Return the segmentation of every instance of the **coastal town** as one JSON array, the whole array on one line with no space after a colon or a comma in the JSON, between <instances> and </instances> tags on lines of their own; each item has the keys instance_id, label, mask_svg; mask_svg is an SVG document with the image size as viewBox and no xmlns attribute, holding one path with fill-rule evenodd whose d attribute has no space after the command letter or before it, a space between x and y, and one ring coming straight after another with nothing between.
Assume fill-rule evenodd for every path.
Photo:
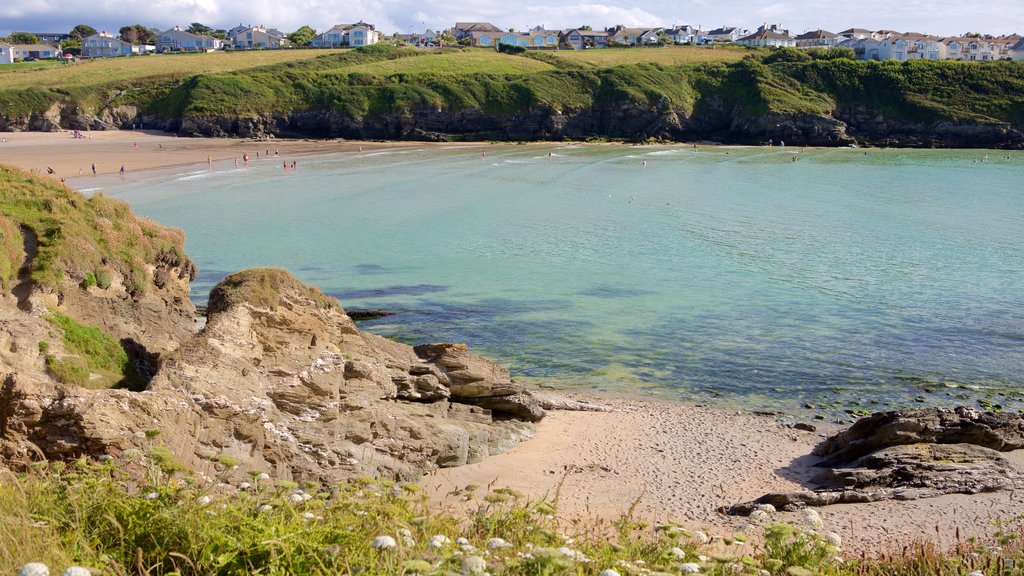
<instances>
[{"instance_id":1,"label":"coastal town","mask_svg":"<svg viewBox=\"0 0 1024 576\"><path fill-rule=\"evenodd\" d=\"M707 46L734 46L755 48L850 49L857 60L943 60L977 62L1008 60L1024 61L1024 38L1018 34L996 36L976 33L945 37L923 33L851 28L838 32L817 29L798 34L778 24L762 24L753 31L736 26L723 26L704 30L701 26L629 27L618 25L603 28L588 26L566 29L549 29L540 24L522 31L488 22L459 22L445 30L387 34L370 23L359 21L351 24L336 24L319 33L308 25L288 34L272 26L240 24L230 29L215 29L196 22L186 27L174 26L161 30L136 24L122 27L117 33L99 30L83 24L66 33L16 31L0 41L0 64L38 60L119 57L169 53L312 48L353 48L382 44L427 48L472 47L498 49L506 45L535 50L580 50L678 45Z\"/></svg>"}]
</instances>

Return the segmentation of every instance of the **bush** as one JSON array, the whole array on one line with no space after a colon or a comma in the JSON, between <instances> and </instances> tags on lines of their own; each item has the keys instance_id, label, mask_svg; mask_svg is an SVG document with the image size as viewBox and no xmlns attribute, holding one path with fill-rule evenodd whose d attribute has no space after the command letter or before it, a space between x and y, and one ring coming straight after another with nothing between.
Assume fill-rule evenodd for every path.
<instances>
[{"instance_id":1,"label":"bush","mask_svg":"<svg viewBox=\"0 0 1024 576\"><path fill-rule=\"evenodd\" d=\"M80 284L83 289L87 289L93 287L97 285L97 281L96 277L92 272L88 272L85 277Z\"/></svg>"},{"instance_id":2,"label":"bush","mask_svg":"<svg viewBox=\"0 0 1024 576\"><path fill-rule=\"evenodd\" d=\"M121 344L112 336L99 328L82 324L62 313L51 311L45 318L62 331L62 340L67 351L78 355L58 360L51 357L47 357L47 366L58 380L67 383L74 383L84 387L93 384L89 377L91 371L100 377L96 382L96 387L123 387L138 388L141 382L141 378Z\"/></svg>"},{"instance_id":3,"label":"bush","mask_svg":"<svg viewBox=\"0 0 1024 576\"><path fill-rule=\"evenodd\" d=\"M521 54L527 51L525 47L506 44L499 44L497 48L498 52L513 55Z\"/></svg>"},{"instance_id":4,"label":"bush","mask_svg":"<svg viewBox=\"0 0 1024 576\"><path fill-rule=\"evenodd\" d=\"M101 289L106 289L110 287L111 283L111 278L109 273L104 270L101 270L96 273L96 285Z\"/></svg>"}]
</instances>

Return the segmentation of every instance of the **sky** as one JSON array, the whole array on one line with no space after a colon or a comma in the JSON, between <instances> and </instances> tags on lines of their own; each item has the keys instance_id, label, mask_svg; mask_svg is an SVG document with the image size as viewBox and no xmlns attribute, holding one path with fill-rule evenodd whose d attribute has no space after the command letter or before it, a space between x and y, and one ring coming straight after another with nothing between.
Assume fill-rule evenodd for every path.
<instances>
[{"instance_id":1,"label":"sky","mask_svg":"<svg viewBox=\"0 0 1024 576\"><path fill-rule=\"evenodd\" d=\"M116 33L119 27L136 23L163 30L178 24L185 28L194 21L225 30L239 24L262 24L288 33L306 24L321 32L336 24L365 20L387 34L449 28L457 21L488 21L500 27L522 30L541 25L554 30L587 25L597 28L620 24L639 27L689 24L707 29L727 25L753 29L764 23L777 23L796 34L821 28L835 33L850 27L920 32L945 36L973 32L996 34L1024 33L1024 0L988 0L982 4L960 0L758 0L623 0L608 1L548 0L497 1L493 0L73 0L12 0L0 2L0 37L12 31L65 32L80 23Z\"/></svg>"}]
</instances>

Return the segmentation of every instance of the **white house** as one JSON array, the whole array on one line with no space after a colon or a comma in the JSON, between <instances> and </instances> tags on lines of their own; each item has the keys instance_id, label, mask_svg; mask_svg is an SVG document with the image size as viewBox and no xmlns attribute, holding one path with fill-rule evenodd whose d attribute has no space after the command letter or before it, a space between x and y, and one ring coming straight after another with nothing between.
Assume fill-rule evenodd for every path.
<instances>
[{"instance_id":1,"label":"white house","mask_svg":"<svg viewBox=\"0 0 1024 576\"><path fill-rule=\"evenodd\" d=\"M457 40L470 39L473 44L484 45L480 40L481 36L486 36L491 46L495 43L493 38L499 37L505 31L488 22L457 22L451 30L452 35Z\"/></svg>"},{"instance_id":2,"label":"white house","mask_svg":"<svg viewBox=\"0 0 1024 576\"><path fill-rule=\"evenodd\" d=\"M709 40L718 42L727 41L734 42L747 35L747 32L737 27L732 27L725 26L710 31L706 33Z\"/></svg>"},{"instance_id":3,"label":"white house","mask_svg":"<svg viewBox=\"0 0 1024 576\"><path fill-rule=\"evenodd\" d=\"M193 34L183 30L176 25L174 28L160 33L157 37L156 49L160 52L181 51L211 51L220 49L223 45L223 41L214 37L206 35Z\"/></svg>"},{"instance_id":4,"label":"white house","mask_svg":"<svg viewBox=\"0 0 1024 576\"><path fill-rule=\"evenodd\" d=\"M663 30L660 28L629 28L618 26L616 27L607 29L607 42L615 42L620 44L633 45L649 45L656 44L659 39L659 33Z\"/></svg>"},{"instance_id":5,"label":"white house","mask_svg":"<svg viewBox=\"0 0 1024 576\"><path fill-rule=\"evenodd\" d=\"M235 34L229 34L229 44L236 49L270 49L287 47L292 43L282 34L278 31L261 26L250 26L240 30L236 28L232 30L238 30Z\"/></svg>"},{"instance_id":6,"label":"white house","mask_svg":"<svg viewBox=\"0 0 1024 576\"><path fill-rule=\"evenodd\" d=\"M689 43L696 44L705 44L708 40L708 33L695 28L689 25L677 26L664 30L664 32L674 43L681 44Z\"/></svg>"},{"instance_id":7,"label":"white house","mask_svg":"<svg viewBox=\"0 0 1024 576\"><path fill-rule=\"evenodd\" d=\"M796 47L796 40L788 35L777 31L774 25L770 27L761 26L758 31L754 33L736 40L735 44L752 47Z\"/></svg>"},{"instance_id":8,"label":"white house","mask_svg":"<svg viewBox=\"0 0 1024 576\"><path fill-rule=\"evenodd\" d=\"M348 46L355 47L373 45L380 42L382 35L373 25L362 22L351 24L339 24L314 38L311 42L311 46L318 47L335 47Z\"/></svg>"},{"instance_id":9,"label":"white house","mask_svg":"<svg viewBox=\"0 0 1024 576\"><path fill-rule=\"evenodd\" d=\"M87 37L82 40L82 56L90 58L103 57L126 56L145 52L145 47L126 42L117 37L105 32L101 32Z\"/></svg>"},{"instance_id":10,"label":"white house","mask_svg":"<svg viewBox=\"0 0 1024 576\"><path fill-rule=\"evenodd\" d=\"M25 45L15 45L4 43L0 43L0 64L7 64L26 59L24 58L47 59L56 58L60 56L59 50L53 46L41 44Z\"/></svg>"}]
</instances>

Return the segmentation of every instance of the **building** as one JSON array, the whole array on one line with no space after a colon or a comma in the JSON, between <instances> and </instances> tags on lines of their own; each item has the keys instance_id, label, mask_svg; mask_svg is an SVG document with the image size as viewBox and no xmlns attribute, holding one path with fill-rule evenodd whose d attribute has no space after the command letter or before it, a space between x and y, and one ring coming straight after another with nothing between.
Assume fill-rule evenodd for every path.
<instances>
[{"instance_id":1,"label":"building","mask_svg":"<svg viewBox=\"0 0 1024 576\"><path fill-rule=\"evenodd\" d=\"M757 32L736 40L735 44L751 47L796 47L796 40L784 32L779 30L776 25L768 26L762 25Z\"/></svg>"},{"instance_id":2,"label":"building","mask_svg":"<svg viewBox=\"0 0 1024 576\"><path fill-rule=\"evenodd\" d=\"M67 33L39 32L29 32L27 33L37 37L39 41L39 44L50 44L55 45L67 39L71 38L71 35Z\"/></svg>"},{"instance_id":3,"label":"building","mask_svg":"<svg viewBox=\"0 0 1024 576\"><path fill-rule=\"evenodd\" d=\"M104 31L87 37L82 40L82 56L88 58L126 56L143 53L145 51L145 47L138 45L134 45Z\"/></svg>"},{"instance_id":4,"label":"building","mask_svg":"<svg viewBox=\"0 0 1024 576\"><path fill-rule=\"evenodd\" d=\"M839 35L819 29L814 31L799 35L795 37L796 47L801 48L810 48L814 47L831 48L838 44L844 39Z\"/></svg>"},{"instance_id":5,"label":"building","mask_svg":"<svg viewBox=\"0 0 1024 576\"><path fill-rule=\"evenodd\" d=\"M737 27L730 27L725 26L707 32L707 38L713 42L734 42L748 34L743 30Z\"/></svg>"},{"instance_id":6,"label":"building","mask_svg":"<svg viewBox=\"0 0 1024 576\"><path fill-rule=\"evenodd\" d=\"M709 41L708 33L687 25L675 26L664 30L664 34L668 36L675 44L703 44Z\"/></svg>"},{"instance_id":7,"label":"building","mask_svg":"<svg viewBox=\"0 0 1024 576\"><path fill-rule=\"evenodd\" d=\"M43 44L23 45L15 45L4 43L0 43L0 64L7 64L26 59L24 58L45 59L58 58L61 54L58 49L52 46Z\"/></svg>"},{"instance_id":8,"label":"building","mask_svg":"<svg viewBox=\"0 0 1024 576\"><path fill-rule=\"evenodd\" d=\"M1011 59L1017 61L1024 61L1024 39L1022 39L1010 48Z\"/></svg>"},{"instance_id":9,"label":"building","mask_svg":"<svg viewBox=\"0 0 1024 576\"><path fill-rule=\"evenodd\" d=\"M217 50L223 47L223 41L208 35L193 34L183 30L176 25L174 28L160 33L157 37L156 51L161 52L167 52L188 51L205 52Z\"/></svg>"},{"instance_id":10,"label":"building","mask_svg":"<svg viewBox=\"0 0 1024 576\"><path fill-rule=\"evenodd\" d=\"M490 43L489 45L494 45L498 37L504 33L504 31L490 23L484 22L457 22L451 30L452 36L457 40L469 39L473 45L488 45L480 42L480 38L486 37Z\"/></svg>"},{"instance_id":11,"label":"building","mask_svg":"<svg viewBox=\"0 0 1024 576\"><path fill-rule=\"evenodd\" d=\"M420 47L433 47L438 45L439 34L428 28L425 33L396 34L395 39L409 45Z\"/></svg>"},{"instance_id":12,"label":"building","mask_svg":"<svg viewBox=\"0 0 1024 576\"><path fill-rule=\"evenodd\" d=\"M657 44L660 38L661 28L629 28L619 26L607 29L607 42L636 46Z\"/></svg>"},{"instance_id":13,"label":"building","mask_svg":"<svg viewBox=\"0 0 1024 576\"><path fill-rule=\"evenodd\" d=\"M851 29L844 30L838 33L839 37L849 40L854 40L873 39L874 32L870 30L859 28L849 28Z\"/></svg>"},{"instance_id":14,"label":"building","mask_svg":"<svg viewBox=\"0 0 1024 576\"><path fill-rule=\"evenodd\" d=\"M355 47L373 45L381 42L382 34L372 25L361 21L353 24L339 24L314 38L311 42L311 46L318 47Z\"/></svg>"},{"instance_id":15,"label":"building","mask_svg":"<svg viewBox=\"0 0 1024 576\"><path fill-rule=\"evenodd\" d=\"M237 49L276 49L290 46L290 41L281 33L273 29L269 29L263 26L250 26L237 31L236 33L229 35L229 45Z\"/></svg>"},{"instance_id":16,"label":"building","mask_svg":"<svg viewBox=\"0 0 1024 576\"><path fill-rule=\"evenodd\" d=\"M603 30L570 29L562 33L562 41L576 50L595 48L604 48L607 42L607 32Z\"/></svg>"}]
</instances>

